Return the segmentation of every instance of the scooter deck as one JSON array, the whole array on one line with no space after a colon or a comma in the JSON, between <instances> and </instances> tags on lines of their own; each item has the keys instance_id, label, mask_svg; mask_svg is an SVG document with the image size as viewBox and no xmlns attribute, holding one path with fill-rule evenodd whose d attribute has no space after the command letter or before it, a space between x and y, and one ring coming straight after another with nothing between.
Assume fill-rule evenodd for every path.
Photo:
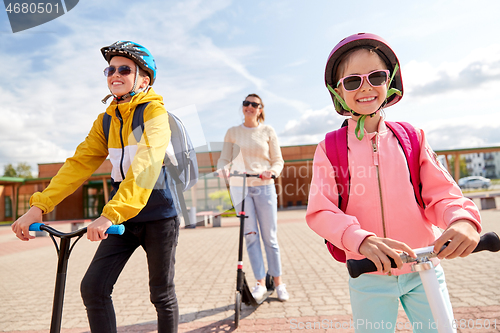
<instances>
[{"instance_id":1,"label":"scooter deck","mask_svg":"<svg viewBox=\"0 0 500 333\"><path fill-rule=\"evenodd\" d=\"M242 301L247 305L251 305L255 307L256 307L264 302L274 291L274 285L270 290L269 287L267 291L263 296L263 297L257 300L253 297L249 287L246 281L246 279L245 278L243 282L242 293Z\"/></svg>"}]
</instances>

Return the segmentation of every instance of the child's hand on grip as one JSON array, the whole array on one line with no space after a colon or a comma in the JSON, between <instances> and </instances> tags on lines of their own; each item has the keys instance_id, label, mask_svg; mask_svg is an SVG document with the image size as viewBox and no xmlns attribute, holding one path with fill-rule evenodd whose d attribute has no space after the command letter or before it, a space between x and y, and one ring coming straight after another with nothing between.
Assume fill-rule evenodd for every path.
<instances>
[{"instance_id":1,"label":"child's hand on grip","mask_svg":"<svg viewBox=\"0 0 500 333\"><path fill-rule=\"evenodd\" d=\"M438 259L452 259L458 257L466 257L475 249L479 241L480 237L476 227L473 222L463 219L453 222L436 241L434 245L434 252L438 253ZM440 252L439 252L448 240L450 242L446 248Z\"/></svg>"},{"instance_id":2,"label":"child's hand on grip","mask_svg":"<svg viewBox=\"0 0 500 333\"><path fill-rule=\"evenodd\" d=\"M42 210L36 206L32 206L28 211L14 222L11 227L16 236L20 239L24 241L28 241L36 237L29 235L29 228L31 224L36 223L42 223Z\"/></svg>"},{"instance_id":3,"label":"child's hand on grip","mask_svg":"<svg viewBox=\"0 0 500 333\"><path fill-rule=\"evenodd\" d=\"M416 259L416 255L408 245L402 242L387 238L382 238L375 236L367 236L361 244L358 251L373 262L376 265L378 272L389 273L391 268L391 263L388 257L392 257L397 265L398 269L402 269L403 263L400 257L400 252L403 251Z\"/></svg>"},{"instance_id":4,"label":"child's hand on grip","mask_svg":"<svg viewBox=\"0 0 500 333\"><path fill-rule=\"evenodd\" d=\"M112 222L104 216L101 216L95 220L90 224L88 225L87 230L87 238L91 241L99 241L107 238L108 236L106 232L108 228L112 225Z\"/></svg>"}]
</instances>

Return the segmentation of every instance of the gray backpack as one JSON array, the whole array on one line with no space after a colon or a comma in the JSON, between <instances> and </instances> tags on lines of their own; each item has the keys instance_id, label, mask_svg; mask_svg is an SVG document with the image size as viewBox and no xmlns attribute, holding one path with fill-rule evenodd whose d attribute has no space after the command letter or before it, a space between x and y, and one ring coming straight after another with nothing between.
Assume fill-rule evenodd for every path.
<instances>
[{"instance_id":1,"label":"gray backpack","mask_svg":"<svg viewBox=\"0 0 500 333\"><path fill-rule=\"evenodd\" d=\"M171 113L168 113L171 136L169 146L165 152L164 163L169 175L170 182L169 187L173 197L177 212L181 211L187 226L189 220L188 213L184 198L183 192L191 188L198 181L198 165L195 150L184 125L180 119ZM144 110L149 103L138 104L134 112L132 126L133 133L137 142L140 141L144 128ZM106 112L103 118L103 129L106 139L108 141L111 118ZM141 130L137 130L140 125Z\"/></svg>"}]
</instances>

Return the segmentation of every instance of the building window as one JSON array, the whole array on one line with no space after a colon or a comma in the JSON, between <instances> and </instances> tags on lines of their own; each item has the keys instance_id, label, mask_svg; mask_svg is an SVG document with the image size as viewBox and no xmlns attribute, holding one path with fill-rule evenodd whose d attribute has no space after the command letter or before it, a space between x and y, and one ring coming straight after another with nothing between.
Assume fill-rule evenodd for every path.
<instances>
[{"instance_id":1,"label":"building window","mask_svg":"<svg viewBox=\"0 0 500 333\"><path fill-rule=\"evenodd\" d=\"M87 185L84 186L84 218L96 218L100 216L105 205L105 201L103 185L102 181L89 181ZM111 188L111 184L108 180L108 188Z\"/></svg>"},{"instance_id":2,"label":"building window","mask_svg":"<svg viewBox=\"0 0 500 333\"><path fill-rule=\"evenodd\" d=\"M5 196L5 201L4 199L5 205L4 203L5 209L5 217L12 217L12 200L10 196Z\"/></svg>"},{"instance_id":3,"label":"building window","mask_svg":"<svg viewBox=\"0 0 500 333\"><path fill-rule=\"evenodd\" d=\"M21 216L27 212L30 208L29 202L31 195L32 194L19 194L18 197L18 201L17 216Z\"/></svg>"}]
</instances>

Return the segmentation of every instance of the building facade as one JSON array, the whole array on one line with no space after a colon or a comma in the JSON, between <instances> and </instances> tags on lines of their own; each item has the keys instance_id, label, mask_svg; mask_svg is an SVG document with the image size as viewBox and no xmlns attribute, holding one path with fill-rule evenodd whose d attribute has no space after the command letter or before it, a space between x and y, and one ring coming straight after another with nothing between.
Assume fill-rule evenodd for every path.
<instances>
[{"instance_id":1,"label":"building facade","mask_svg":"<svg viewBox=\"0 0 500 333\"><path fill-rule=\"evenodd\" d=\"M466 154L465 157L467 168L468 174L471 176L482 176L488 178L500 178L500 152L479 152L477 153Z\"/></svg>"},{"instance_id":2,"label":"building facade","mask_svg":"<svg viewBox=\"0 0 500 333\"><path fill-rule=\"evenodd\" d=\"M44 217L47 221L58 220L93 219L99 216L105 203L109 200L111 164L107 159L92 176L78 189L59 204L51 213ZM282 174L276 181L276 187L278 195L278 204L280 208L306 205L312 173L312 162L316 145L306 145L304 146L296 146L282 147L282 152L285 164ZM56 175L63 163L38 164L39 173L38 178L28 179L0 177L0 221L13 221L29 209L29 200L32 194L47 187L52 177ZM199 172L199 179L196 185L184 194L188 207L195 207L197 211L228 209L232 208L214 193L227 192L226 184L223 179L214 176L216 165L221 151L197 153Z\"/></svg>"},{"instance_id":3,"label":"building facade","mask_svg":"<svg viewBox=\"0 0 500 333\"><path fill-rule=\"evenodd\" d=\"M281 147L285 164L282 173L276 181L276 188L278 196L278 207L281 209L307 206L309 188L312 177L312 164L316 145L302 145ZM99 216L105 203L109 200L111 164L107 159L86 182L57 206L54 211L44 217L47 221L58 220L93 219ZM32 194L47 187L51 179L64 163L51 163L49 164L39 164L39 173L38 178L28 179L0 177L0 221L13 221L29 209L29 200ZM198 211L217 211L230 209L232 205L224 201L222 194L227 193L226 185L223 179L213 176L221 151L198 153L199 179L196 185L184 194L188 207L193 207ZM454 160L459 160L461 156L465 156L467 161L470 175L481 175L491 178L500 178L500 147L489 147L458 150L436 151L443 158L444 163L455 179L459 178L458 167L448 165L449 156L454 156Z\"/></svg>"}]
</instances>

